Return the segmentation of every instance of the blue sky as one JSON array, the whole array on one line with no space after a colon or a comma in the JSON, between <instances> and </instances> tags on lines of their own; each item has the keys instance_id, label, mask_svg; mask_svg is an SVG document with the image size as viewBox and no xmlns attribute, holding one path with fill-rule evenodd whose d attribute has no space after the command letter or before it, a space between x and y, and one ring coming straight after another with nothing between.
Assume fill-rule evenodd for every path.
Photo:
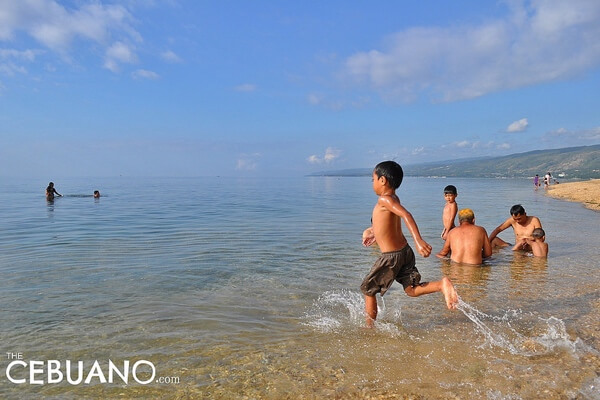
<instances>
[{"instance_id":1,"label":"blue sky","mask_svg":"<svg viewBox=\"0 0 600 400\"><path fill-rule=\"evenodd\" d=\"M324 170L369 167L388 158L406 164L470 157L503 155L531 150L600 144L600 2L596 0L473 1L255 1L135 0L111 1L1 0L0 5L0 176L33 177L58 181L61 177L160 176L293 176Z\"/></svg>"}]
</instances>

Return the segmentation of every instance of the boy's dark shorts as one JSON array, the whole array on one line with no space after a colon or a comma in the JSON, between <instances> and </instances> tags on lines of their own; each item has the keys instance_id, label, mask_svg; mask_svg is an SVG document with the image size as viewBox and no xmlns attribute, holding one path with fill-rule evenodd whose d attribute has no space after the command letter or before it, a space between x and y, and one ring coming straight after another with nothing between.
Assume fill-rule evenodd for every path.
<instances>
[{"instance_id":1,"label":"boy's dark shorts","mask_svg":"<svg viewBox=\"0 0 600 400\"><path fill-rule=\"evenodd\" d=\"M403 249L396 251L383 253L374 264L368 275L364 279L361 285L361 291L366 295L373 296L378 293L383 296L395 280L402 284L405 290L409 286L417 286L420 282L420 275L415 265L415 256L411 247L407 244Z\"/></svg>"}]
</instances>

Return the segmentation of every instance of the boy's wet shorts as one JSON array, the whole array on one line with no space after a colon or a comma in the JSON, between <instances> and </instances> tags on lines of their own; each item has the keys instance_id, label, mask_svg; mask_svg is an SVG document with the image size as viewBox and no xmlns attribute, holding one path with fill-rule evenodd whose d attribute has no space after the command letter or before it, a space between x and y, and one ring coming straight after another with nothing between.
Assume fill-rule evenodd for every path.
<instances>
[{"instance_id":1,"label":"boy's wet shorts","mask_svg":"<svg viewBox=\"0 0 600 400\"><path fill-rule=\"evenodd\" d=\"M383 253L374 264L368 275L364 279L361 285L361 291L366 295L373 296L378 293L383 296L395 280L402 284L405 290L409 286L417 286L420 282L420 275L415 265L415 256L411 247L407 244L403 249L396 251Z\"/></svg>"}]
</instances>

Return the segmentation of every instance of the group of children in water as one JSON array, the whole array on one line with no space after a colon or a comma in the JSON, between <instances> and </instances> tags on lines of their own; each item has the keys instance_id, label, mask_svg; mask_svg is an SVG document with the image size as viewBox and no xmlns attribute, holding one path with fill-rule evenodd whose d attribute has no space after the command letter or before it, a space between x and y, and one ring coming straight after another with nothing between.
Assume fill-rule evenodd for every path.
<instances>
[{"instance_id":1,"label":"group of children in water","mask_svg":"<svg viewBox=\"0 0 600 400\"><path fill-rule=\"evenodd\" d=\"M439 281L421 282L421 276L415 265L415 256L402 231L401 222L403 221L414 240L416 249L424 257L428 257L433 249L421 236L417 225L411 213L402 206L396 192L403 179L403 171L400 165L393 161L384 161L376 166L372 174L373 189L378 198L372 214L372 225L363 232L362 242L365 247L377 243L382 253L360 285L365 298L365 310L367 318L367 326L372 327L377 316L377 305L376 294L384 295L395 280L402 284L406 294L415 297L436 292L442 292L448 309L456 309L458 302L458 296L452 282L445 276ZM441 236L445 243L443 248L436 256L443 258L449 255L453 262L481 265L483 258L491 256L493 247L505 247L511 245L496 236L512 225L515 235L514 251L531 251L535 257L546 257L548 253L548 246L545 242L545 233L538 218L533 216L528 216L521 205L514 205L510 211L511 217L501 224L488 236L484 228L474 224L475 217L471 209L458 210L456 199L458 194L455 186L449 185L443 190L446 203L442 214L443 228ZM458 215L459 227L453 222Z\"/></svg>"}]
</instances>

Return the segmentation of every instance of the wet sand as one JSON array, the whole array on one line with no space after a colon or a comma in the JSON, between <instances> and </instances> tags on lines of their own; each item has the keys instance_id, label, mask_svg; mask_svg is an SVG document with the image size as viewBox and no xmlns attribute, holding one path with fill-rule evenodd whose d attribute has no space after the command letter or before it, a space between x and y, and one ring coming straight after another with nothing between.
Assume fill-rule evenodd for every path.
<instances>
[{"instance_id":1,"label":"wet sand","mask_svg":"<svg viewBox=\"0 0 600 400\"><path fill-rule=\"evenodd\" d=\"M552 185L547 189L547 194L552 197L581 203L586 207L600 212L600 179L586 181L564 183Z\"/></svg>"}]
</instances>

